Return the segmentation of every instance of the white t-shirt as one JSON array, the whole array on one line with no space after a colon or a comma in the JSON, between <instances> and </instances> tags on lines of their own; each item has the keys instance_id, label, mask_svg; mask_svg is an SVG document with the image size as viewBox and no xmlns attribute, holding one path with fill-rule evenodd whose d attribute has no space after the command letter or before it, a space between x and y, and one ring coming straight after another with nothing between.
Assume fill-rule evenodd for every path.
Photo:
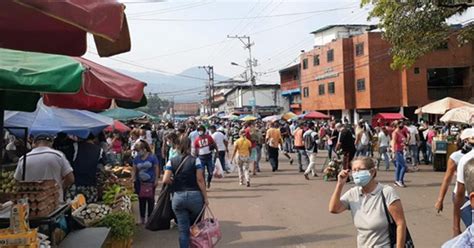
<instances>
[{"instance_id":1,"label":"white t-shirt","mask_svg":"<svg viewBox=\"0 0 474 248\"><path fill-rule=\"evenodd\" d=\"M199 134L197 130L195 130L191 132L190 133L188 137L190 139L192 151L193 151L195 147L194 144L195 141L199 135Z\"/></svg>"},{"instance_id":2,"label":"white t-shirt","mask_svg":"<svg viewBox=\"0 0 474 248\"><path fill-rule=\"evenodd\" d=\"M457 182L464 184L464 168L467 163L468 162L472 159L474 158L474 150L472 150L460 158L457 168L457 174L456 179L457 177Z\"/></svg>"},{"instance_id":3,"label":"white t-shirt","mask_svg":"<svg viewBox=\"0 0 474 248\"><path fill-rule=\"evenodd\" d=\"M26 165L25 182L29 182L45 180L55 180L59 187L59 201L63 203L63 187L62 182L64 177L73 171L73 169L63 153L48 147L39 147L34 149L26 155ZM18 161L18 165L15 172L14 177L17 181L22 181L23 169L23 162L24 156Z\"/></svg>"},{"instance_id":4,"label":"white t-shirt","mask_svg":"<svg viewBox=\"0 0 474 248\"><path fill-rule=\"evenodd\" d=\"M454 161L456 166L456 168L459 164L460 159L465 155L464 153L463 155L462 150L458 150L458 151L452 153L449 158L450 159ZM455 186L453 192L456 193L457 189L457 183L455 183Z\"/></svg>"},{"instance_id":5,"label":"white t-shirt","mask_svg":"<svg viewBox=\"0 0 474 248\"><path fill-rule=\"evenodd\" d=\"M228 140L227 136L222 133L223 132L217 131L213 133L212 136L213 139L216 144L218 151L226 151L226 147L224 141L228 141Z\"/></svg>"},{"instance_id":6,"label":"white t-shirt","mask_svg":"<svg viewBox=\"0 0 474 248\"><path fill-rule=\"evenodd\" d=\"M389 147L390 141L390 139L388 135L387 135L383 132L379 132L378 136L379 144L380 147Z\"/></svg>"},{"instance_id":7,"label":"white t-shirt","mask_svg":"<svg viewBox=\"0 0 474 248\"><path fill-rule=\"evenodd\" d=\"M409 145L417 145L417 141L416 136L418 133L418 131L416 127L414 126L409 126L408 130L409 130L410 139L409 141Z\"/></svg>"}]
</instances>

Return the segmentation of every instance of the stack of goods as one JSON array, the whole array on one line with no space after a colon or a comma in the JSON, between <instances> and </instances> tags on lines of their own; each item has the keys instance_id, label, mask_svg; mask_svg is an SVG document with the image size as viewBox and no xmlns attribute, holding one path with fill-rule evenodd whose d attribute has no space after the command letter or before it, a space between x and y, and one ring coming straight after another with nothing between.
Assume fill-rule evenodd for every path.
<instances>
[{"instance_id":1,"label":"stack of goods","mask_svg":"<svg viewBox=\"0 0 474 248\"><path fill-rule=\"evenodd\" d=\"M12 199L12 195L16 192L16 181L14 178L14 171L2 171L0 174L0 202L4 202L10 199Z\"/></svg>"},{"instance_id":2,"label":"stack of goods","mask_svg":"<svg viewBox=\"0 0 474 248\"><path fill-rule=\"evenodd\" d=\"M118 166L112 167L110 166L106 166L105 169L107 175L106 184L106 188L111 186L115 184L121 185L130 190L133 190L133 186L132 175L133 168L129 166Z\"/></svg>"},{"instance_id":3,"label":"stack of goods","mask_svg":"<svg viewBox=\"0 0 474 248\"><path fill-rule=\"evenodd\" d=\"M72 215L77 222L83 226L88 227L93 225L97 223L110 213L111 213L111 209L109 206L101 204L96 204L92 203L92 204L85 205L75 210L72 214Z\"/></svg>"},{"instance_id":4,"label":"stack of goods","mask_svg":"<svg viewBox=\"0 0 474 248\"><path fill-rule=\"evenodd\" d=\"M0 247L8 247L15 248L19 247L42 248L49 248L51 243L47 240L47 236L37 232L37 229L30 229L28 222L29 208L27 199L20 199L17 204L12 207L11 211L10 224L10 228L6 229L0 229Z\"/></svg>"},{"instance_id":5,"label":"stack of goods","mask_svg":"<svg viewBox=\"0 0 474 248\"><path fill-rule=\"evenodd\" d=\"M125 188L125 187L115 184L117 185L113 185L107 189L104 193L103 197L104 203L112 207L112 211L115 212L126 212L130 213L131 211L132 206L131 202L133 201L137 201L138 200L138 196Z\"/></svg>"},{"instance_id":6,"label":"stack of goods","mask_svg":"<svg viewBox=\"0 0 474 248\"><path fill-rule=\"evenodd\" d=\"M29 206L30 208L29 215L31 218L40 217L46 217L59 207L59 188L54 180L44 180L46 181L28 182L19 182L17 188L18 190L15 195L15 200L24 199L28 199Z\"/></svg>"}]
</instances>

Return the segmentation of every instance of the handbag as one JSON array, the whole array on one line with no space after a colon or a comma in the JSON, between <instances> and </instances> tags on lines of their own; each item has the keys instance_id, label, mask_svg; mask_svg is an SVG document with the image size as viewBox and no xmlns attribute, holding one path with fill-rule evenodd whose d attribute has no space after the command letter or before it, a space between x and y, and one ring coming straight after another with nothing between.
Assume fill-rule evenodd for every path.
<instances>
[{"instance_id":1,"label":"handbag","mask_svg":"<svg viewBox=\"0 0 474 248\"><path fill-rule=\"evenodd\" d=\"M145 226L146 229L153 231L166 230L170 230L170 222L174 217L174 213L172 209L170 185L167 184L163 186L157 201L156 200L155 206ZM185 157L181 162L179 166L176 171L175 176L179 173L181 169L188 157Z\"/></svg>"},{"instance_id":2,"label":"handbag","mask_svg":"<svg viewBox=\"0 0 474 248\"><path fill-rule=\"evenodd\" d=\"M208 206L204 206L201 212L197 218L195 222L190 228L190 248L211 248L215 247L222 237L222 233L221 233L219 221L215 218L212 212Z\"/></svg>"},{"instance_id":3,"label":"handbag","mask_svg":"<svg viewBox=\"0 0 474 248\"><path fill-rule=\"evenodd\" d=\"M382 189L382 199L386 217L389 224L389 229L390 247L396 247L397 237L397 226L395 222L390 214L386 203L386 199L384 195ZM415 246L407 226L406 231L406 235L404 248L414 248Z\"/></svg>"},{"instance_id":4,"label":"handbag","mask_svg":"<svg viewBox=\"0 0 474 248\"><path fill-rule=\"evenodd\" d=\"M154 183L146 182L141 182L140 184L140 188L139 195L138 193L139 198L154 198L154 190L155 186Z\"/></svg>"}]
</instances>

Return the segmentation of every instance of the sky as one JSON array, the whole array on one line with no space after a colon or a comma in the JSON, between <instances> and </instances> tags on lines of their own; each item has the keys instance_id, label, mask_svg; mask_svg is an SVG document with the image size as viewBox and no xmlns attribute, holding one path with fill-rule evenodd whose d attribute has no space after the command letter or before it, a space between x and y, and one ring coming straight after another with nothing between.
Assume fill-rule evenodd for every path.
<instances>
[{"instance_id":1,"label":"sky","mask_svg":"<svg viewBox=\"0 0 474 248\"><path fill-rule=\"evenodd\" d=\"M172 0L168 1L152 0L121 0L126 6L126 10L132 42L132 51L109 58L99 58L94 54L96 51L91 36L89 43L89 52L86 57L112 68L134 71L163 71L169 75L178 74L191 67L213 65L215 73L231 78L240 75L244 70L249 53L238 39L227 38L228 35L249 35L252 43L252 55L258 61L255 70L258 74L257 82L268 83L279 83L278 70L296 63L301 50L310 50L313 44L311 32L326 25L335 24L362 24L375 23L375 20L367 21L369 7L360 8L360 0L335 0L331 1L311 0L231 0ZM461 21L466 18L454 17L453 22ZM242 66L235 66L230 63L234 62ZM466 16L470 16L474 11L471 10ZM127 63L117 61L119 59Z\"/></svg>"},{"instance_id":2,"label":"sky","mask_svg":"<svg viewBox=\"0 0 474 248\"><path fill-rule=\"evenodd\" d=\"M358 1L342 0L328 1L260 0L244 1L212 0L165 1L141 0L121 0L125 5L132 41L132 51L109 58L99 58L94 54L96 51L91 37L89 44L89 52L86 57L112 68L136 71L150 71L155 70L164 71L170 74L177 74L191 67L213 65L215 73L233 78L246 70L242 67L230 65L232 61L245 67L248 54L240 40L227 38L227 35L249 35L252 43L252 55L258 61L254 71L259 73L258 81L279 83L278 70L295 63L301 50L311 49L313 42L311 32L319 28L330 24L353 23L367 23L368 8L361 9ZM113 59L126 60L126 64Z\"/></svg>"}]
</instances>

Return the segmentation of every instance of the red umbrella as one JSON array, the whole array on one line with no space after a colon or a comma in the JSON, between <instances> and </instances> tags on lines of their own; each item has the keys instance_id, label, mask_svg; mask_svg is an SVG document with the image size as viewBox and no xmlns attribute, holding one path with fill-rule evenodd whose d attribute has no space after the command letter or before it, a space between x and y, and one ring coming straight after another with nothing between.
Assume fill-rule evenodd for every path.
<instances>
[{"instance_id":1,"label":"red umbrella","mask_svg":"<svg viewBox=\"0 0 474 248\"><path fill-rule=\"evenodd\" d=\"M56 1L34 0L0 0L0 47L18 50L43 52L76 56L82 56L87 50L86 32L93 33L99 56L110 56L129 51L131 46L128 26L124 12L124 5L115 0L64 0Z\"/></svg>"},{"instance_id":2,"label":"red umbrella","mask_svg":"<svg viewBox=\"0 0 474 248\"><path fill-rule=\"evenodd\" d=\"M116 100L133 102L137 103L141 101L144 96L144 91L145 83L115 71L111 69L83 58L75 57L74 59L81 63L86 69L83 84L81 90L75 94L44 94L43 96L45 105L64 108L68 108L92 110L101 110L108 109L112 103L112 99Z\"/></svg>"},{"instance_id":3,"label":"red umbrella","mask_svg":"<svg viewBox=\"0 0 474 248\"><path fill-rule=\"evenodd\" d=\"M121 122L115 119L113 125L106 127L108 128L103 129L108 132L119 131L119 132L124 133L132 130L130 128Z\"/></svg>"},{"instance_id":4,"label":"red umbrella","mask_svg":"<svg viewBox=\"0 0 474 248\"><path fill-rule=\"evenodd\" d=\"M324 114L317 111L313 111L305 115L304 116L303 118L306 119L329 119L330 117Z\"/></svg>"}]
</instances>

